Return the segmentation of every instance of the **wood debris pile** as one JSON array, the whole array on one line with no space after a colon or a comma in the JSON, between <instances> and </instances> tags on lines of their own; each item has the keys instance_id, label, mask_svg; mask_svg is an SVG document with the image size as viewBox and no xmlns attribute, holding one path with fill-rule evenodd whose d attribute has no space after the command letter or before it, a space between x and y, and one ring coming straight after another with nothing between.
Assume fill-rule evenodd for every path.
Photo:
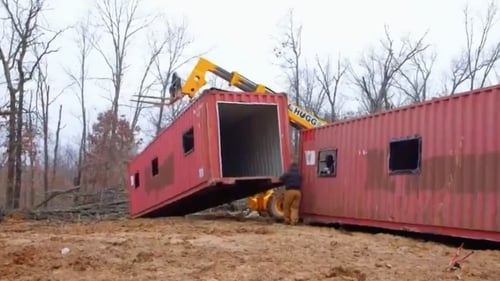
<instances>
[{"instance_id":1,"label":"wood debris pile","mask_svg":"<svg viewBox=\"0 0 500 281\"><path fill-rule=\"evenodd\" d=\"M25 219L58 221L67 221L114 220L125 219L129 217L129 204L127 191L122 188L109 188L94 192L82 192L78 186L69 189L61 190L51 190L44 199L29 210L18 210L14 212ZM246 198L239 200L202 211L193 215L207 215L222 214L225 216L230 216L246 214L248 210ZM5 215L0 208L0 222Z\"/></svg>"},{"instance_id":2,"label":"wood debris pile","mask_svg":"<svg viewBox=\"0 0 500 281\"><path fill-rule=\"evenodd\" d=\"M110 188L95 192L86 192L88 193L79 192L78 186L70 189L61 191L53 191L46 199L29 211L29 218L37 220L63 220L67 221L94 220L109 220L124 219L128 217L128 200L126 192L123 188ZM63 196L70 198L74 202L73 206L67 207L46 207L50 201Z\"/></svg>"}]
</instances>

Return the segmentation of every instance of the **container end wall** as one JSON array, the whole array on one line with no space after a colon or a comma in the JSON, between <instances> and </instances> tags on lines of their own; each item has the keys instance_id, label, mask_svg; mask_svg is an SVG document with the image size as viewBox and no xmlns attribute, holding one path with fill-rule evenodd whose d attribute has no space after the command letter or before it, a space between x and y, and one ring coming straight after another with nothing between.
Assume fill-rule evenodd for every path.
<instances>
[{"instance_id":1,"label":"container end wall","mask_svg":"<svg viewBox=\"0 0 500 281\"><path fill-rule=\"evenodd\" d=\"M217 105L219 129L220 151L222 177L246 177L279 176L283 169L282 151L280 133L280 127L277 104L247 104L239 103L219 102Z\"/></svg>"}]
</instances>

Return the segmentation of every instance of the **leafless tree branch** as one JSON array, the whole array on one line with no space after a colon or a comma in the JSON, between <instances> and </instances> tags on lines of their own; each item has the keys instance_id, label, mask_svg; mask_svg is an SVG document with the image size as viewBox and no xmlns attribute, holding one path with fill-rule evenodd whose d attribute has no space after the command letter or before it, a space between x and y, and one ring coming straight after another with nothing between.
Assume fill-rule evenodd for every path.
<instances>
[{"instance_id":1,"label":"leafless tree branch","mask_svg":"<svg viewBox=\"0 0 500 281\"><path fill-rule=\"evenodd\" d=\"M322 88L320 84L316 78L317 77L317 73L316 69L308 66L307 62L306 62L303 69L300 70L301 84L300 86L302 95L301 93L300 97L301 103L305 109L317 116L322 115L323 106L326 95L326 91Z\"/></svg>"},{"instance_id":2,"label":"leafless tree branch","mask_svg":"<svg viewBox=\"0 0 500 281\"><path fill-rule=\"evenodd\" d=\"M111 126L111 141L113 142L116 137L116 133L118 118L119 105L124 75L128 67L126 63L127 52L134 37L138 32L143 30L151 24L157 18L153 15L148 19L142 19L139 15L139 8L142 0L99 0L97 3L97 13L100 26L104 29L104 33L110 40L113 46L111 54L107 54L100 43L100 38L97 37L90 41L93 46L99 53L104 60L110 71L114 90L111 109L114 116Z\"/></svg>"},{"instance_id":3,"label":"leafless tree branch","mask_svg":"<svg viewBox=\"0 0 500 281\"><path fill-rule=\"evenodd\" d=\"M437 57L437 55L434 51L428 52L425 51L417 54L410 60L408 64L399 71L399 79L395 79L394 87L401 91L406 99L411 103L416 103L424 101L429 97L430 81L432 70Z\"/></svg>"},{"instance_id":4,"label":"leafless tree branch","mask_svg":"<svg viewBox=\"0 0 500 281\"><path fill-rule=\"evenodd\" d=\"M77 36L75 40L78 50L79 69L77 74L75 74L69 70L66 70L67 75L69 76L72 82L78 86L78 91L76 95L80 103L82 126L82 130L80 140L80 144L78 152L77 167L77 173L74 184L82 186L82 190L86 190L85 179L85 175L83 169L83 163L85 163L85 158L87 151L87 137L88 129L87 124L88 120L87 116L86 93L86 83L89 79L89 72L88 61L91 54L94 49L92 43L94 41L95 37L90 29L90 15L87 15L84 19L80 21L76 28L76 32Z\"/></svg>"},{"instance_id":5,"label":"leafless tree branch","mask_svg":"<svg viewBox=\"0 0 500 281\"><path fill-rule=\"evenodd\" d=\"M189 49L195 41L188 32L188 25L185 19L177 24L167 19L164 24L166 28L163 34L157 37L162 38L166 43L159 55L155 57L154 64L155 70L154 74L160 88L159 90L161 101L166 101L168 94L168 89L172 74L187 63L204 54L206 52L201 52L194 55L188 55ZM156 135L160 132L163 127L171 123L183 109L186 104L185 99L170 106L167 112L164 107L160 106L157 113L150 116L150 120L155 127Z\"/></svg>"},{"instance_id":6,"label":"leafless tree branch","mask_svg":"<svg viewBox=\"0 0 500 281\"><path fill-rule=\"evenodd\" d=\"M0 43L0 58L10 100L9 130L7 192L7 208L17 208L19 204L22 174L23 134L23 109L23 105L27 82L31 80L36 70L43 59L57 50L52 48L54 41L64 30L58 31L48 38L43 39L47 30L40 25L39 19L45 4L43 0L28 0L24 1L14 0L1 0L0 4L7 15L6 18L1 19L3 26L9 26L3 30L2 39Z\"/></svg>"},{"instance_id":7,"label":"leafless tree branch","mask_svg":"<svg viewBox=\"0 0 500 281\"><path fill-rule=\"evenodd\" d=\"M338 116L337 107L338 109L338 102L339 88L343 80L344 76L347 72L349 67L347 61L343 60L339 54L336 64L332 66L330 56L326 60L322 60L316 55L316 63L318 71L316 74L316 78L325 94L327 99L330 106L329 113L329 117L330 121L336 120ZM336 67L333 69L331 68Z\"/></svg>"},{"instance_id":8,"label":"leafless tree branch","mask_svg":"<svg viewBox=\"0 0 500 281\"><path fill-rule=\"evenodd\" d=\"M361 101L366 111L373 113L392 108L393 106L391 101L392 97L390 90L394 86L394 82L403 67L411 61L416 55L425 51L430 46L424 42L427 32L413 43L408 39L401 39L401 46L397 47L391 37L387 26L385 26L385 38L380 41L381 48L378 52L373 48L359 61L360 73L356 73L352 68L349 68L354 85L358 87L361 92Z\"/></svg>"},{"instance_id":9,"label":"leafless tree branch","mask_svg":"<svg viewBox=\"0 0 500 281\"><path fill-rule=\"evenodd\" d=\"M471 15L471 10L467 4L463 10L464 22L465 46L459 56L453 59L451 65L451 73L449 79L450 87L445 86L445 88L450 94L454 94L461 85L468 81L469 83L468 89L472 90L478 87L480 88L485 86L492 71L500 58L500 39L490 44L490 39L493 28L497 26L498 20L498 7L495 1L492 0L487 7L486 14L480 17L479 31L475 28L476 18Z\"/></svg>"},{"instance_id":10,"label":"leafless tree branch","mask_svg":"<svg viewBox=\"0 0 500 281\"><path fill-rule=\"evenodd\" d=\"M289 90L294 102L298 106L300 106L301 100L301 79L300 74L304 71L301 64L302 54L302 25L296 25L296 21L293 9L289 9L286 22L282 27L283 31L277 39L278 43L273 51L275 56L278 61L278 65L285 73ZM299 132L294 129L291 133L291 139L295 154L298 153L298 144Z\"/></svg>"}]
</instances>

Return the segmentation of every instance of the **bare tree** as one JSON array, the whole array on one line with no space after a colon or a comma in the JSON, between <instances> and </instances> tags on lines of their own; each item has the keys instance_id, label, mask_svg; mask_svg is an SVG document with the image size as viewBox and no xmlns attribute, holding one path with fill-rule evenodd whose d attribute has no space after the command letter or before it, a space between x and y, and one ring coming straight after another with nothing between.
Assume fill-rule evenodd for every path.
<instances>
[{"instance_id":1,"label":"bare tree","mask_svg":"<svg viewBox=\"0 0 500 281\"><path fill-rule=\"evenodd\" d=\"M78 152L78 170L75 183L80 186L83 177L83 180L85 177L83 169L83 163L85 163L85 159L87 145L86 143L88 131L87 122L88 124L87 115L86 102L85 100L86 84L88 77L88 60L93 48L92 44L93 38L92 32L89 30L90 24L90 19L87 15L86 19L78 24L76 29L78 38L77 36L76 42L78 50L79 68L78 74L75 74L69 70L65 71L69 76L73 84L77 84L78 88L77 98L79 99L81 111L82 129L80 142L80 146Z\"/></svg>"},{"instance_id":2,"label":"bare tree","mask_svg":"<svg viewBox=\"0 0 500 281\"><path fill-rule=\"evenodd\" d=\"M437 57L436 51L426 52L431 49L427 49L426 51L416 54L408 63L405 67L401 68L398 74L400 78L395 80L394 86L402 92L409 103L416 103L424 101L429 97L430 85L431 87L430 81L432 70Z\"/></svg>"},{"instance_id":3,"label":"bare tree","mask_svg":"<svg viewBox=\"0 0 500 281\"><path fill-rule=\"evenodd\" d=\"M36 115L37 110L38 94L35 90L35 94L31 90L28 106L28 120L27 124L26 133L29 139L29 148L27 149L29 162L29 206L33 207L35 203L35 171L38 160L37 145L36 138L38 134L38 119Z\"/></svg>"},{"instance_id":4,"label":"bare tree","mask_svg":"<svg viewBox=\"0 0 500 281\"><path fill-rule=\"evenodd\" d=\"M300 82L302 50L302 42L301 38L302 32L302 25L296 25L294 17L294 11L289 9L287 21L283 28L283 32L278 39L278 46L274 48L274 55L279 61L278 66L285 71L286 78L294 101L297 106L300 106ZM292 134L292 143L296 154L298 150L298 142L299 132L295 130Z\"/></svg>"},{"instance_id":5,"label":"bare tree","mask_svg":"<svg viewBox=\"0 0 500 281\"><path fill-rule=\"evenodd\" d=\"M302 36L302 25L296 26L293 10L289 10L287 21L287 23L283 28L283 33L279 39L278 46L274 48L274 54L279 62L278 64L281 69L285 70L286 77L293 95L296 104L299 105L300 99L300 76L302 49L301 34Z\"/></svg>"},{"instance_id":6,"label":"bare tree","mask_svg":"<svg viewBox=\"0 0 500 281\"><path fill-rule=\"evenodd\" d=\"M370 113L378 112L385 109L389 109L393 107L391 100L392 97L390 91L394 84L394 82L401 69L413 59L418 54L426 50L429 45L425 44L424 41L426 34L419 38L416 43L412 43L409 39L402 39L399 48L395 45L394 41L389 34L388 27L385 25L385 39L380 41L382 49L378 52L373 49L366 55L361 58L359 65L359 72L357 73L351 68L351 74L354 85L360 89L361 93L361 101L364 109Z\"/></svg>"},{"instance_id":7,"label":"bare tree","mask_svg":"<svg viewBox=\"0 0 500 281\"><path fill-rule=\"evenodd\" d=\"M300 97L300 102L303 106L304 109L312 113L317 116L321 115L322 113L324 101L325 101L326 93L316 78L317 77L317 73L316 69L309 67L307 63L305 63L303 68L299 71L301 80L299 85L301 94Z\"/></svg>"},{"instance_id":8,"label":"bare tree","mask_svg":"<svg viewBox=\"0 0 500 281\"><path fill-rule=\"evenodd\" d=\"M59 167L58 172L69 177L74 177L74 175L78 173L78 158L80 143L74 144L66 142L67 143L61 143L59 163ZM76 200L72 201L75 202Z\"/></svg>"},{"instance_id":9,"label":"bare tree","mask_svg":"<svg viewBox=\"0 0 500 281\"><path fill-rule=\"evenodd\" d=\"M451 72L449 80L451 84L450 88L446 83L444 87L444 92L448 93L451 95L455 93L460 85L461 85L470 78L470 73L468 72L467 61L467 56L466 52L462 51L460 55L456 58L453 58L451 62Z\"/></svg>"},{"instance_id":10,"label":"bare tree","mask_svg":"<svg viewBox=\"0 0 500 281\"><path fill-rule=\"evenodd\" d=\"M49 128L50 118L50 107L57 98L65 91L67 87L63 88L58 94L53 95L48 79L48 63L43 59L36 69L36 75L35 79L36 83L36 89L35 94L36 102L40 104L41 110L36 111L37 119L37 123L40 122L41 126L41 130L43 153L43 187L45 199L47 199L50 185L54 183L55 174L58 166L57 162L58 160L59 134L61 129L62 106L60 106L56 134L52 166L52 173L51 180L49 180L50 168L50 157L49 146L50 132Z\"/></svg>"},{"instance_id":11,"label":"bare tree","mask_svg":"<svg viewBox=\"0 0 500 281\"><path fill-rule=\"evenodd\" d=\"M8 27L3 29L2 40L0 47L0 58L10 99L8 159L7 192L7 208L18 208L21 187L22 167L21 157L23 150L22 134L23 128L23 106L26 83L32 79L36 68L44 57L57 50L51 48L52 43L62 31L58 31L44 40L43 36L47 29L42 29L39 23L39 17L44 6L44 1L40 0L10 1L1 0L1 4L6 15L2 20ZM36 48L40 52L35 52Z\"/></svg>"},{"instance_id":12,"label":"bare tree","mask_svg":"<svg viewBox=\"0 0 500 281\"><path fill-rule=\"evenodd\" d=\"M340 55L335 65L332 66L330 57L323 61L316 55L316 62L318 70L316 74L316 78L325 94L327 98L328 102L330 106L329 111L329 117L330 121L335 121L338 117L338 108L339 88L343 80L344 76L347 72L349 66L348 66L347 62L342 60ZM331 68L336 67L333 69Z\"/></svg>"},{"instance_id":13,"label":"bare tree","mask_svg":"<svg viewBox=\"0 0 500 281\"><path fill-rule=\"evenodd\" d=\"M40 118L42 127L43 149L43 182L44 200L47 199L49 188L49 126L50 87L47 82L47 78L45 74L47 66L45 64L45 70L42 70L41 66L37 66L37 92L38 98L40 102L41 110Z\"/></svg>"},{"instance_id":14,"label":"bare tree","mask_svg":"<svg viewBox=\"0 0 500 281\"><path fill-rule=\"evenodd\" d=\"M148 78L152 71L152 69L158 57L165 47L168 41L165 37L160 43L154 35L149 38L153 38L150 43L151 50L151 54L149 59L147 63L141 79L137 93L137 98L135 102L135 107L131 125L132 130L137 127L142 111L145 107L143 106L144 102L143 97L149 93L150 89L154 86L154 81L149 83Z\"/></svg>"},{"instance_id":15,"label":"bare tree","mask_svg":"<svg viewBox=\"0 0 500 281\"><path fill-rule=\"evenodd\" d=\"M187 63L191 61L195 58L203 54L203 52L192 55L187 55L188 49L194 43L194 39L190 35L188 31L188 26L185 20L178 24L177 24L167 20L164 26L166 27L163 36L166 46L159 56L156 56L154 64L155 68L155 76L160 86L160 99L165 102L168 96L168 91L172 74ZM170 123L180 112L185 107L186 103L185 99L168 106L169 110L167 113L164 106L160 106L158 109L157 115L152 115L151 121L154 123L156 134L158 134L165 125Z\"/></svg>"},{"instance_id":16,"label":"bare tree","mask_svg":"<svg viewBox=\"0 0 500 281\"><path fill-rule=\"evenodd\" d=\"M473 90L477 87L481 88L485 86L492 71L500 58L500 40L496 40L490 45L488 45L491 33L498 22L498 8L496 1L492 0L489 4L485 15L480 17L481 21L478 34L476 34L475 23L475 18L471 15L470 10L467 4L463 10L466 45L457 58L453 59L452 64L452 68L450 77L451 83L451 87L445 87L450 94L454 94L463 83L469 81L469 90Z\"/></svg>"},{"instance_id":17,"label":"bare tree","mask_svg":"<svg viewBox=\"0 0 500 281\"><path fill-rule=\"evenodd\" d=\"M126 60L127 52L134 37L138 32L146 28L151 22L140 18L138 13L141 0L99 0L97 4L97 12L100 23L104 29L105 33L112 42L112 53L107 53L105 48L102 47L100 38L96 38L92 40L92 44L101 55L105 62L111 73L111 80L113 84L113 93L111 110L114 116L111 120L112 121L110 134L111 142L115 142L117 123L119 119L118 113L119 107L119 103L122 87L124 74L127 68Z\"/></svg>"},{"instance_id":18,"label":"bare tree","mask_svg":"<svg viewBox=\"0 0 500 281\"><path fill-rule=\"evenodd\" d=\"M54 185L55 183L56 175L58 166L59 152L60 132L62 128L61 124L62 114L62 107L63 109L62 103L59 108L58 116L58 120L56 129L55 142L54 146L52 171L51 184Z\"/></svg>"}]
</instances>

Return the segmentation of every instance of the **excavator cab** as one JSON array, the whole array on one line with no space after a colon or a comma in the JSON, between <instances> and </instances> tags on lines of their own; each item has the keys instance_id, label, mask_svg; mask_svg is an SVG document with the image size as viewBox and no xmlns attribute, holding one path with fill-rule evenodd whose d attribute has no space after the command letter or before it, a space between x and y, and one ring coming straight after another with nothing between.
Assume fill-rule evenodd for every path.
<instances>
[{"instance_id":1,"label":"excavator cab","mask_svg":"<svg viewBox=\"0 0 500 281\"><path fill-rule=\"evenodd\" d=\"M183 98L184 94L182 91L182 81L175 71L171 77L171 82L168 90L170 96L168 97L164 96L160 97L153 96L139 95L133 95L139 99L137 100L132 100L130 101L142 103L151 104L155 106L168 106ZM152 99L157 101L148 101L144 99Z\"/></svg>"},{"instance_id":2,"label":"excavator cab","mask_svg":"<svg viewBox=\"0 0 500 281\"><path fill-rule=\"evenodd\" d=\"M175 71L172 75L171 80L171 84L169 88L170 97L173 103L179 99L183 99L182 98L184 94L182 92L182 81L180 77L178 76L176 72Z\"/></svg>"},{"instance_id":3,"label":"excavator cab","mask_svg":"<svg viewBox=\"0 0 500 281\"><path fill-rule=\"evenodd\" d=\"M182 83L181 79L177 74L175 71L172 75L171 80L171 84L169 88L170 97L173 99L174 98L178 96L182 95L182 91L181 93L182 87Z\"/></svg>"}]
</instances>

